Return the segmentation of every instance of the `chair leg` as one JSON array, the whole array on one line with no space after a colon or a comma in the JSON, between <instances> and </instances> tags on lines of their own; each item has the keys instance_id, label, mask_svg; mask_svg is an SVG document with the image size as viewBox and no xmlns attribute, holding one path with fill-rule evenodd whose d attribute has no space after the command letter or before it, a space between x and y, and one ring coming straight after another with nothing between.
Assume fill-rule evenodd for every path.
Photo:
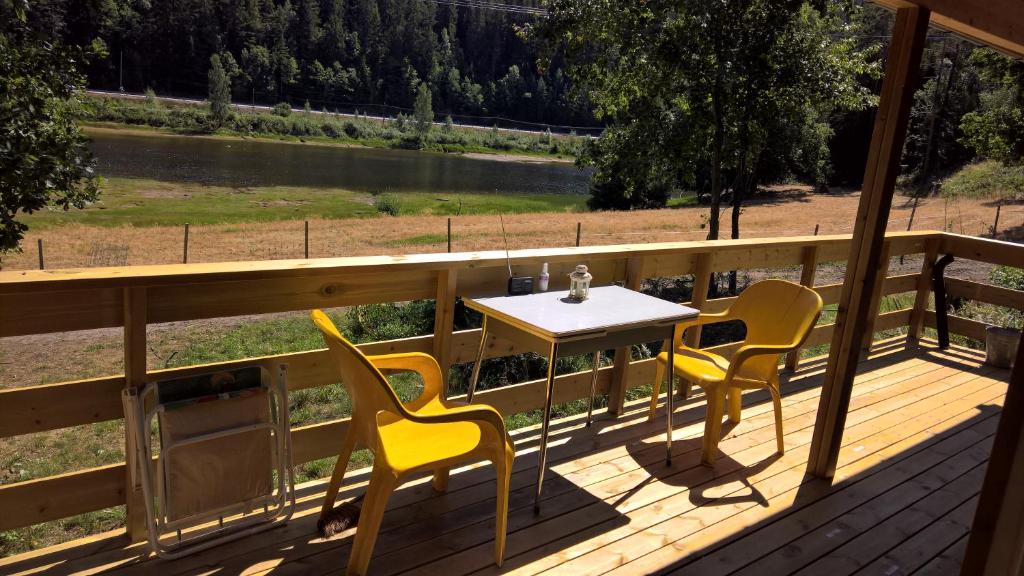
<instances>
[{"instance_id":1,"label":"chair leg","mask_svg":"<svg viewBox=\"0 0 1024 576\"><path fill-rule=\"evenodd\" d=\"M449 478L450 469L447 467L436 469L433 476L432 486L435 492L443 492L447 491Z\"/></svg>"},{"instance_id":2,"label":"chair leg","mask_svg":"<svg viewBox=\"0 0 1024 576\"><path fill-rule=\"evenodd\" d=\"M350 576L362 576L366 574L381 524L388 498L397 485L399 481L392 471L375 464L372 471L369 486L363 503L346 573Z\"/></svg>"},{"instance_id":3,"label":"chair leg","mask_svg":"<svg viewBox=\"0 0 1024 576\"><path fill-rule=\"evenodd\" d=\"M333 508L345 474L349 460L356 444L356 435L351 432L345 434L342 446L327 489L321 511L320 520L324 521Z\"/></svg>"},{"instance_id":4,"label":"chair leg","mask_svg":"<svg viewBox=\"0 0 1024 576\"><path fill-rule=\"evenodd\" d=\"M707 396L707 411L702 456L702 463L712 467L717 456L717 446L720 439L723 415L726 401L726 390L723 386L704 390Z\"/></svg>"},{"instance_id":5,"label":"chair leg","mask_svg":"<svg viewBox=\"0 0 1024 576\"><path fill-rule=\"evenodd\" d=\"M742 390L738 388L730 388L728 391L728 412L730 422L737 423L741 422L742 398Z\"/></svg>"},{"instance_id":6,"label":"chair leg","mask_svg":"<svg viewBox=\"0 0 1024 576\"><path fill-rule=\"evenodd\" d=\"M769 386L769 390L772 396L774 406L776 434L777 440L777 451L782 456L785 452L783 433L781 398L780 391L776 388L772 386Z\"/></svg>"},{"instance_id":7,"label":"chair leg","mask_svg":"<svg viewBox=\"0 0 1024 576\"><path fill-rule=\"evenodd\" d=\"M497 495L495 547L494 551L495 557L495 562L498 567L502 566L506 542L510 481L514 451L506 450L503 458L494 461L497 479Z\"/></svg>"},{"instance_id":8,"label":"chair leg","mask_svg":"<svg viewBox=\"0 0 1024 576\"><path fill-rule=\"evenodd\" d=\"M665 372L667 361L662 361L660 354L656 359L656 373L652 388L649 413L649 421L655 420L658 401L660 393L660 389L664 380Z\"/></svg>"}]
</instances>

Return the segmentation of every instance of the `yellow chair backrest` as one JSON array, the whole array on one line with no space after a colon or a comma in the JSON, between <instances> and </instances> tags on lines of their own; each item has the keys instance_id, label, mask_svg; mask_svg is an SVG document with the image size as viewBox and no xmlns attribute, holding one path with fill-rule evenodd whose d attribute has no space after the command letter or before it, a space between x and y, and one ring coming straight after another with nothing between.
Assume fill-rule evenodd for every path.
<instances>
[{"instance_id":1,"label":"yellow chair backrest","mask_svg":"<svg viewBox=\"0 0 1024 576\"><path fill-rule=\"evenodd\" d=\"M795 283L781 280L765 280L747 287L729 309L730 316L742 320L746 327L745 345L784 345L796 346L803 342L814 326L823 306L820 296L813 290ZM745 375L766 379L777 371L778 356L756 356L746 361L741 372Z\"/></svg>"},{"instance_id":2,"label":"yellow chair backrest","mask_svg":"<svg viewBox=\"0 0 1024 576\"><path fill-rule=\"evenodd\" d=\"M336 363L342 378L342 382L352 401L352 414L351 425L357 427L358 436L362 442L369 443L376 437L376 414L382 410L390 412L398 416L404 416L406 411L397 395L384 376L369 360L365 355L342 335L328 316L320 310L314 310L310 316L322 333L327 344L330 356Z\"/></svg>"}]
</instances>

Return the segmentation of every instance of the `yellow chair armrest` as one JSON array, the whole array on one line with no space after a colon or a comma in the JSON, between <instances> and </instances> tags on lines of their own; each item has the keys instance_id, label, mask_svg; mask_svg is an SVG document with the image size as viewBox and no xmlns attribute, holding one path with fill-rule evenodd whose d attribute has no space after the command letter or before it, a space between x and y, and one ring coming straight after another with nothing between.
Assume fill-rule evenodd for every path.
<instances>
[{"instance_id":1,"label":"yellow chair armrest","mask_svg":"<svg viewBox=\"0 0 1024 576\"><path fill-rule=\"evenodd\" d=\"M380 371L398 371L417 372L421 377L424 384L424 390L420 397L412 403L416 403L435 398L442 397L443 387L443 380L440 368L436 360L429 354L418 352L412 352L370 356L366 358Z\"/></svg>"},{"instance_id":2,"label":"yellow chair armrest","mask_svg":"<svg viewBox=\"0 0 1024 576\"><path fill-rule=\"evenodd\" d=\"M787 353L795 349L799 346L799 342L794 344L774 345L744 345L737 349L730 360L729 367L725 378L726 382L731 381L744 362L752 357L766 355L779 355Z\"/></svg>"},{"instance_id":3,"label":"yellow chair armrest","mask_svg":"<svg viewBox=\"0 0 1024 576\"><path fill-rule=\"evenodd\" d=\"M487 405L475 404L473 405L464 405L451 407L442 412L429 414L410 413L407 418L415 422L424 424L462 422L472 421L491 425L500 436L507 436L504 420L500 413L494 408Z\"/></svg>"},{"instance_id":4,"label":"yellow chair armrest","mask_svg":"<svg viewBox=\"0 0 1024 576\"><path fill-rule=\"evenodd\" d=\"M701 313L696 317L688 319L676 324L674 335L675 346L678 348L682 345L682 336L686 329L688 328L723 322L733 319L728 310L718 313Z\"/></svg>"}]
</instances>

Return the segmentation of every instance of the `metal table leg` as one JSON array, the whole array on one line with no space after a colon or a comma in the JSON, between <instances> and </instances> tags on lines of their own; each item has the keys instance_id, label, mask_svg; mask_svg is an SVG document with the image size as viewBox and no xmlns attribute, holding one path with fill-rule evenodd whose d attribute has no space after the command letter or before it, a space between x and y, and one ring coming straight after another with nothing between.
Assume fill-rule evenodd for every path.
<instances>
[{"instance_id":1,"label":"metal table leg","mask_svg":"<svg viewBox=\"0 0 1024 576\"><path fill-rule=\"evenodd\" d=\"M667 424L666 433L666 464L671 467L672 461L672 443L673 427L674 395L673 384L675 379L674 374L674 335L670 340L667 353L667 375L668 381L666 389L667 391L667 411L666 420Z\"/></svg>"},{"instance_id":2,"label":"metal table leg","mask_svg":"<svg viewBox=\"0 0 1024 576\"><path fill-rule=\"evenodd\" d=\"M601 351L599 350L594 352L590 394L586 424L587 428L591 425L592 419L592 414L596 389L601 358Z\"/></svg>"},{"instance_id":3,"label":"metal table leg","mask_svg":"<svg viewBox=\"0 0 1024 576\"><path fill-rule=\"evenodd\" d=\"M487 340L487 316L484 316L480 343L478 347L478 351L471 375L469 386L467 393L467 403L472 403L473 398L478 381L479 375Z\"/></svg>"},{"instance_id":4,"label":"metal table leg","mask_svg":"<svg viewBox=\"0 0 1024 576\"><path fill-rule=\"evenodd\" d=\"M542 425L539 453L538 475L537 479L534 510L535 514L539 513L540 509L540 501L543 481L546 469L547 449L549 426L551 414L554 380L555 380L555 367L558 347L557 344L551 344L549 351L549 362L546 387L545 391L546 395Z\"/></svg>"}]
</instances>

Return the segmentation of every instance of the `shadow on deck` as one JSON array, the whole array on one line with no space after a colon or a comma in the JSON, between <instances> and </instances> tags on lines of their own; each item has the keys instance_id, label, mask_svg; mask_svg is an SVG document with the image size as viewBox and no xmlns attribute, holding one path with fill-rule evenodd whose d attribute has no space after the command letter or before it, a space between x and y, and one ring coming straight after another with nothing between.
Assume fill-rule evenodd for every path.
<instances>
[{"instance_id":1,"label":"shadow on deck","mask_svg":"<svg viewBox=\"0 0 1024 576\"><path fill-rule=\"evenodd\" d=\"M493 469L484 465L454 472L447 494L435 494L426 479L408 484L392 496L371 565L371 574L570 573L574 575L674 573L685 574L957 574L1006 387L1008 372L987 367L979 353L964 349L908 348L893 342L860 364L836 477L831 484L804 474L822 379L823 360L810 362L783 382L786 454L776 454L770 397L760 392L744 396L743 421L726 429L715 468L699 465L704 399L696 396L678 407L672 467L665 466L663 406L654 422L647 419L645 400L632 405L621 419L598 419L590 429L576 416L553 423L544 498L539 516L532 512L538 433L533 428L514 433L519 455L513 472L506 562L500 569L492 564L494 497ZM174 562L147 558L141 545L125 547L121 536L103 535L0 561L0 573L231 574L343 574L354 533L353 529L325 542L314 535L323 482L302 485L296 516L287 525ZM350 474L340 499L362 492L368 473L364 470Z\"/></svg>"}]
</instances>

